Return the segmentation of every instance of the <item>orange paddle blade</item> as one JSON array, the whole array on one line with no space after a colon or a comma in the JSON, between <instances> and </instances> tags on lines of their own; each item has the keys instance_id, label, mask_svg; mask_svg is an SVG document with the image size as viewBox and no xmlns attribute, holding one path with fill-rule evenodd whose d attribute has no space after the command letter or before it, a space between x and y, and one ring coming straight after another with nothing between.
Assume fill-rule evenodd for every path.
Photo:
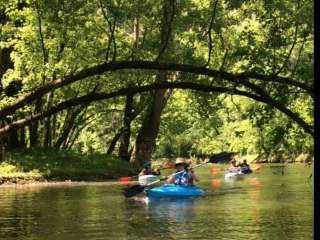
<instances>
[{"instance_id":1,"label":"orange paddle blade","mask_svg":"<svg viewBox=\"0 0 320 240\"><path fill-rule=\"evenodd\" d=\"M119 180L120 182L124 182L131 181L133 177L127 176L125 177L120 177Z\"/></svg>"}]
</instances>

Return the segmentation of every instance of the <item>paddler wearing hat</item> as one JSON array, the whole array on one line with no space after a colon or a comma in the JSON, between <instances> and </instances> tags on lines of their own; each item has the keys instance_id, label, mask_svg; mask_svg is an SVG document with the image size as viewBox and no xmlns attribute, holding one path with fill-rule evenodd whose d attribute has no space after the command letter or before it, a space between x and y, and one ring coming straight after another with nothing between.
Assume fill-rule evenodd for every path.
<instances>
[{"instance_id":1,"label":"paddler wearing hat","mask_svg":"<svg viewBox=\"0 0 320 240\"><path fill-rule=\"evenodd\" d=\"M179 158L176 159L175 166L176 169L178 174L176 174L172 176L167 179L167 183L173 183L178 185L187 186L191 186L193 185L193 181L199 181L194 172L193 169L188 169L188 165L184 158L179 157Z\"/></svg>"}]
</instances>

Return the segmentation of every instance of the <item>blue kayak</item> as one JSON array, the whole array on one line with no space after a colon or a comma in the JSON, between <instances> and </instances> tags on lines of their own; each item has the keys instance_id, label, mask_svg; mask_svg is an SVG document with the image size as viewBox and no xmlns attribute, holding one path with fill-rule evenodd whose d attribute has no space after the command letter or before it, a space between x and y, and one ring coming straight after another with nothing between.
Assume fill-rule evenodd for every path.
<instances>
[{"instance_id":1,"label":"blue kayak","mask_svg":"<svg viewBox=\"0 0 320 240\"><path fill-rule=\"evenodd\" d=\"M145 190L148 197L158 198L161 197L193 197L200 196L204 195L204 191L201 188L194 186L187 187L179 185L173 184L164 184L164 185Z\"/></svg>"}]
</instances>

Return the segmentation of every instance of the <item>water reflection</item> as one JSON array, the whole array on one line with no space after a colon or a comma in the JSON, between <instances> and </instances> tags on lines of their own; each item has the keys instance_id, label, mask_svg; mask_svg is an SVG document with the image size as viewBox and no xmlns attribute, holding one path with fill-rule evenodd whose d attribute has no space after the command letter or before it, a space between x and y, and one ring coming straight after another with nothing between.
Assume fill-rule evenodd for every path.
<instances>
[{"instance_id":1,"label":"water reflection","mask_svg":"<svg viewBox=\"0 0 320 240\"><path fill-rule=\"evenodd\" d=\"M222 171L214 179L207 168L208 175L202 174L199 185L206 190L206 196L198 198L182 199L149 199L143 196L125 199L121 193L122 186L98 185L90 185L67 187L16 188L5 189L0 187L0 239L11 240L74 240L84 239L89 240L108 239L115 240L168 240L199 239L203 240L216 239L253 239L298 240L313 239L313 187L306 182L310 174L310 169L296 166L287 166L285 176L274 174L271 168L263 168L258 174L254 173L243 181L235 181L233 186L225 183Z\"/></svg>"},{"instance_id":2,"label":"water reflection","mask_svg":"<svg viewBox=\"0 0 320 240\"><path fill-rule=\"evenodd\" d=\"M231 186L235 184L235 182L244 180L247 176L243 174L238 174L240 175L230 176L225 176L225 178L224 179L227 184L231 185Z\"/></svg>"},{"instance_id":3,"label":"water reflection","mask_svg":"<svg viewBox=\"0 0 320 240\"><path fill-rule=\"evenodd\" d=\"M125 199L125 207L126 231L127 238L131 240L142 239L151 239L151 235L155 239L176 239L177 235L177 232L187 232L192 229L190 225L187 226L186 223L191 221L196 218L194 202L197 200L192 198L186 199L174 199L170 198L154 199L150 199L146 197L135 197L130 199Z\"/></svg>"},{"instance_id":4,"label":"water reflection","mask_svg":"<svg viewBox=\"0 0 320 240\"><path fill-rule=\"evenodd\" d=\"M132 218L131 211L137 212L138 207L143 210L144 214L143 218L151 220L153 219L158 221L163 219L170 221L186 221L195 217L195 213L194 208L195 198L159 198L136 197L126 200L126 209L128 213L128 219Z\"/></svg>"},{"instance_id":5,"label":"water reflection","mask_svg":"<svg viewBox=\"0 0 320 240\"><path fill-rule=\"evenodd\" d=\"M221 180L219 179L211 179L211 185L214 187L219 187L221 184Z\"/></svg>"},{"instance_id":6,"label":"water reflection","mask_svg":"<svg viewBox=\"0 0 320 240\"><path fill-rule=\"evenodd\" d=\"M164 198L160 199L152 198L147 198L146 205L146 209L148 213L151 218L159 218L177 221L188 221L186 220L191 219L195 216L194 207L194 203L195 199L193 198Z\"/></svg>"}]
</instances>

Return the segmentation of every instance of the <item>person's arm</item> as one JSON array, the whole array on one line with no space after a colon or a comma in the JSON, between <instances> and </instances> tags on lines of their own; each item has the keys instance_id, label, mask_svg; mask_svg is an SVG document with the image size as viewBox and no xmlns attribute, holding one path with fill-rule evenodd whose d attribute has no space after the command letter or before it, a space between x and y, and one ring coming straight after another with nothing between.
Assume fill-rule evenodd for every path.
<instances>
[{"instance_id":1,"label":"person's arm","mask_svg":"<svg viewBox=\"0 0 320 240\"><path fill-rule=\"evenodd\" d=\"M200 181L194 172L192 168L191 170L190 168L189 173L192 179L198 182Z\"/></svg>"},{"instance_id":2,"label":"person's arm","mask_svg":"<svg viewBox=\"0 0 320 240\"><path fill-rule=\"evenodd\" d=\"M146 169L144 167L139 174L138 176L142 176L146 174L145 173Z\"/></svg>"},{"instance_id":3,"label":"person's arm","mask_svg":"<svg viewBox=\"0 0 320 240\"><path fill-rule=\"evenodd\" d=\"M166 183L174 183L175 177L175 175L171 176L166 180Z\"/></svg>"}]
</instances>

